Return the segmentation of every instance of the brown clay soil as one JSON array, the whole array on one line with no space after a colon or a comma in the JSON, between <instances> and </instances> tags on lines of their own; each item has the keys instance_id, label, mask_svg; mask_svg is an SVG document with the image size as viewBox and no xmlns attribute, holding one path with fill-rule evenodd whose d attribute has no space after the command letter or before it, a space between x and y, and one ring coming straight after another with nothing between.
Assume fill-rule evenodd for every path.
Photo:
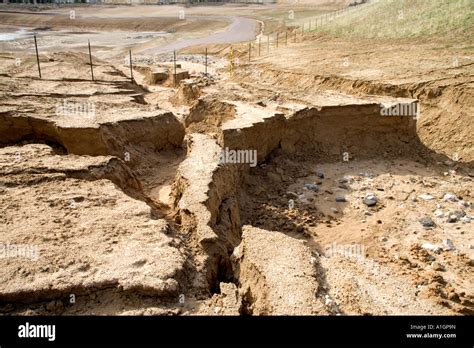
<instances>
[{"instance_id":1,"label":"brown clay soil","mask_svg":"<svg viewBox=\"0 0 474 348\"><path fill-rule=\"evenodd\" d=\"M31 47L20 49L22 40L3 43L0 61L0 260L0 314L41 315L109 314L116 315L472 315L474 311L474 148L472 47L444 47L435 39L359 39L355 42L319 33L290 35L288 42L259 48L254 40L249 63L248 43L230 45L217 42L208 45L208 74L204 73L203 45L180 50L176 77L171 55L154 55L146 49L165 46L184 37L205 37L230 25L213 6L190 8L191 21L183 23L170 18L178 7L130 7L80 8L79 25L67 29L77 33L89 24L102 33L117 29L133 32L166 30L176 26L176 35L157 45L155 38L103 48L93 58L95 81L91 81L89 58L83 45L45 48L40 53L42 79L37 78L37 63ZM51 26L56 30L63 28L61 10L49 9L44 17L21 14L24 26ZM420 116L380 116L382 106L418 102ZM234 7L232 15L267 21L254 7ZM256 155L236 164L222 153L245 149ZM130 78L130 66L123 58L129 44L134 46L133 84ZM0 13L3 25L19 26L17 14ZM134 27L124 27L124 16L144 16ZM156 25L154 14L168 18ZM228 67L231 51L234 57L232 70ZM276 5L276 10L287 11L286 5Z\"/></svg>"}]
</instances>

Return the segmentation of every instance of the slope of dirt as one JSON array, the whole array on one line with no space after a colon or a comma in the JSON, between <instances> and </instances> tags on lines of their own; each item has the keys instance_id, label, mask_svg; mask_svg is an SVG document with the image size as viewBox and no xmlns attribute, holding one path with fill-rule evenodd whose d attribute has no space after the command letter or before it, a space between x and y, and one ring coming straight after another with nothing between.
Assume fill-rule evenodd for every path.
<instances>
[{"instance_id":1,"label":"slope of dirt","mask_svg":"<svg viewBox=\"0 0 474 348\"><path fill-rule=\"evenodd\" d=\"M258 88L271 88L282 93L295 94L294 85L298 85L297 94L312 94L327 90L336 90L359 96L378 95L419 99L421 113L418 121L417 132L425 145L452 158L465 162L474 161L474 145L470 136L473 132L471 118L473 113L472 58L469 54L470 49L461 46L448 49L440 49L438 44L406 42L402 40L377 42L377 51L372 48L374 43L368 40L361 40L356 43L346 40L316 35L306 37L304 42L296 44L290 43L288 47L281 47L262 58L256 58L252 65L242 64L238 66L235 73L239 81L247 82L248 88L257 88L255 81L258 81ZM314 49L318 49L318 55L314 56ZM387 59L387 54L391 57L397 59ZM288 61L295 62L289 65Z\"/></svg>"},{"instance_id":2,"label":"slope of dirt","mask_svg":"<svg viewBox=\"0 0 474 348\"><path fill-rule=\"evenodd\" d=\"M178 297L179 292L179 280L183 273L184 258L170 233L172 229L166 221L154 218L150 206L126 195L110 181L98 175L100 169L104 174L116 170L109 158L66 156L55 155L47 145L27 145L23 147L9 147L1 149L3 165L1 197L3 208L1 230L3 253L10 257L1 257L3 285L0 296L2 302L37 302L52 300L68 302L70 295L83 296L105 289L111 289L160 298ZM53 304L47 307L60 312L66 310L63 305ZM88 173L88 177L77 179L73 178L84 172ZM126 183L134 178L128 172L129 178L123 178L122 182ZM121 308L115 308L115 314L120 313ZM124 169L122 175L128 175Z\"/></svg>"},{"instance_id":3,"label":"slope of dirt","mask_svg":"<svg viewBox=\"0 0 474 348\"><path fill-rule=\"evenodd\" d=\"M40 52L42 79L37 78L35 56L21 52L1 53L0 145L1 273L7 281L0 289L0 313L33 315L37 314L264 315L473 314L474 301L472 273L473 176L471 49L467 44L441 47L439 41L379 40L361 39L355 42L317 33L292 36L287 45L271 42L268 55L254 44L248 61L248 43L231 47L215 44L210 52L215 53L205 75L203 46L193 48L196 52L179 56L179 83L173 84L173 56L138 55L131 73L129 62L99 52L106 60L93 57L95 81L91 81L88 54ZM284 28L289 4L273 6L223 6L238 15L259 16L274 28ZM144 6L102 8L97 14L86 6L77 18L112 25L129 11L128 18L143 14ZM381 112L390 106L421 105L418 115L386 116ZM150 6L142 25L149 25L160 9ZM207 7L195 7L185 15L216 14ZM166 84L149 78L152 72L166 71ZM305 13L310 17L342 3L338 2ZM155 48L151 39L132 48L137 50ZM165 6L161 12L166 17L178 8ZM60 9L52 18L63 18L68 12ZM231 70L228 63L231 51L234 59ZM68 109L68 105L88 107L84 109Z\"/></svg>"},{"instance_id":4,"label":"slope of dirt","mask_svg":"<svg viewBox=\"0 0 474 348\"><path fill-rule=\"evenodd\" d=\"M324 306L316 297L318 290L318 283L316 277L315 259L312 255L310 250L302 240L297 240L279 232L267 231L244 225L242 233L242 242L234 251L233 256L236 263L236 272L246 307L247 314L258 315L299 315L326 314Z\"/></svg>"}]
</instances>

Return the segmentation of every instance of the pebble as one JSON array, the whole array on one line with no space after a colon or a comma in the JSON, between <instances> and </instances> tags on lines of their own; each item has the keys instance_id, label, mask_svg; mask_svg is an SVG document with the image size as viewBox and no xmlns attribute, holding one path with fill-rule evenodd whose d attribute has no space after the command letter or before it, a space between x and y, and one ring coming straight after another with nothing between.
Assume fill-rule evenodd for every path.
<instances>
[{"instance_id":1,"label":"pebble","mask_svg":"<svg viewBox=\"0 0 474 348\"><path fill-rule=\"evenodd\" d=\"M421 194L423 195L419 195L418 198L419 198L426 201L430 200L434 200L432 199L436 198L428 194Z\"/></svg>"},{"instance_id":2,"label":"pebble","mask_svg":"<svg viewBox=\"0 0 474 348\"><path fill-rule=\"evenodd\" d=\"M316 191L320 190L319 189L319 187L315 184L307 183L309 184L304 184L304 187L309 190Z\"/></svg>"},{"instance_id":3,"label":"pebble","mask_svg":"<svg viewBox=\"0 0 474 348\"><path fill-rule=\"evenodd\" d=\"M336 197L336 202L340 202L340 203L344 202L348 202L347 201L345 197Z\"/></svg>"},{"instance_id":4,"label":"pebble","mask_svg":"<svg viewBox=\"0 0 474 348\"><path fill-rule=\"evenodd\" d=\"M433 220L429 217L425 217L423 218L422 218L418 221L424 226L422 227L428 228L435 227L436 225Z\"/></svg>"},{"instance_id":5,"label":"pebble","mask_svg":"<svg viewBox=\"0 0 474 348\"><path fill-rule=\"evenodd\" d=\"M443 198L444 201L448 201L457 202L458 200L458 199L455 195L448 193L446 193Z\"/></svg>"},{"instance_id":6,"label":"pebble","mask_svg":"<svg viewBox=\"0 0 474 348\"><path fill-rule=\"evenodd\" d=\"M423 243L421 246L423 249L435 252L435 253L439 253L441 250L441 248L439 246L431 244L432 243Z\"/></svg>"},{"instance_id":7,"label":"pebble","mask_svg":"<svg viewBox=\"0 0 474 348\"><path fill-rule=\"evenodd\" d=\"M454 215L450 215L448 218L447 222L450 223L456 223L458 221L458 217L457 216L453 214Z\"/></svg>"},{"instance_id":8,"label":"pebble","mask_svg":"<svg viewBox=\"0 0 474 348\"><path fill-rule=\"evenodd\" d=\"M438 209L436 210L435 210L433 214L435 214L433 215L439 218L443 218L445 216L444 212Z\"/></svg>"},{"instance_id":9,"label":"pebble","mask_svg":"<svg viewBox=\"0 0 474 348\"><path fill-rule=\"evenodd\" d=\"M316 177L317 176L322 179L326 178L325 177L324 173L320 171L316 171L315 175L316 173Z\"/></svg>"},{"instance_id":10,"label":"pebble","mask_svg":"<svg viewBox=\"0 0 474 348\"><path fill-rule=\"evenodd\" d=\"M432 262L431 267L433 270L438 271L444 271L445 269L442 265L437 262Z\"/></svg>"},{"instance_id":11,"label":"pebble","mask_svg":"<svg viewBox=\"0 0 474 348\"><path fill-rule=\"evenodd\" d=\"M447 239L443 241L444 249L445 250L450 251L455 249L453 242L449 239Z\"/></svg>"},{"instance_id":12,"label":"pebble","mask_svg":"<svg viewBox=\"0 0 474 348\"><path fill-rule=\"evenodd\" d=\"M378 201L377 197L373 194L369 194L371 193L367 194L363 201L364 204L370 207L373 206L375 206L378 202Z\"/></svg>"}]
</instances>

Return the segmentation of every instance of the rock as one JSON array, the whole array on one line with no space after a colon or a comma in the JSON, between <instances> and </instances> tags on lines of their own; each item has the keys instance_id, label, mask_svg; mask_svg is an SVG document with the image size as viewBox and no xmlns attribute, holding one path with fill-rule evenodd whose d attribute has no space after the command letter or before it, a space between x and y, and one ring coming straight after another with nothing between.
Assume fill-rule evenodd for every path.
<instances>
[{"instance_id":1,"label":"rock","mask_svg":"<svg viewBox=\"0 0 474 348\"><path fill-rule=\"evenodd\" d=\"M462 217L460 220L461 222L465 224L466 223L470 223L471 219L468 217Z\"/></svg>"},{"instance_id":2,"label":"rock","mask_svg":"<svg viewBox=\"0 0 474 348\"><path fill-rule=\"evenodd\" d=\"M349 189L347 185L345 184L339 184L338 187L342 189L347 190Z\"/></svg>"},{"instance_id":3,"label":"rock","mask_svg":"<svg viewBox=\"0 0 474 348\"><path fill-rule=\"evenodd\" d=\"M304 184L304 187L309 190L315 191L319 191L319 187L315 184L307 183L309 184Z\"/></svg>"},{"instance_id":4,"label":"rock","mask_svg":"<svg viewBox=\"0 0 474 348\"><path fill-rule=\"evenodd\" d=\"M446 160L445 162L444 160L444 164L449 167L451 167L455 165L455 162L454 162L450 160Z\"/></svg>"},{"instance_id":5,"label":"rock","mask_svg":"<svg viewBox=\"0 0 474 348\"><path fill-rule=\"evenodd\" d=\"M386 236L382 236L380 239L381 242L385 242L389 240L388 239Z\"/></svg>"},{"instance_id":6,"label":"rock","mask_svg":"<svg viewBox=\"0 0 474 348\"><path fill-rule=\"evenodd\" d=\"M458 221L458 217L457 216L453 214L454 215L450 215L447 220L448 223L456 223Z\"/></svg>"},{"instance_id":7,"label":"rock","mask_svg":"<svg viewBox=\"0 0 474 348\"><path fill-rule=\"evenodd\" d=\"M316 177L317 176L322 179L326 178L325 177L324 173L320 171L316 171L315 175L316 173Z\"/></svg>"},{"instance_id":8,"label":"rock","mask_svg":"<svg viewBox=\"0 0 474 348\"><path fill-rule=\"evenodd\" d=\"M349 183L354 180L353 179L351 176L345 176L342 178L338 179L338 183L343 184Z\"/></svg>"},{"instance_id":9,"label":"rock","mask_svg":"<svg viewBox=\"0 0 474 348\"><path fill-rule=\"evenodd\" d=\"M336 197L336 202L342 203L343 202L347 202L346 198L344 197Z\"/></svg>"},{"instance_id":10,"label":"rock","mask_svg":"<svg viewBox=\"0 0 474 348\"><path fill-rule=\"evenodd\" d=\"M443 241L443 247L444 245L443 249L449 251L454 250L455 248L453 242L449 239L447 239Z\"/></svg>"},{"instance_id":11,"label":"rock","mask_svg":"<svg viewBox=\"0 0 474 348\"><path fill-rule=\"evenodd\" d=\"M419 198L426 201L430 200L434 200L432 199L436 198L428 194L421 194L423 195L419 195L418 198Z\"/></svg>"},{"instance_id":12,"label":"rock","mask_svg":"<svg viewBox=\"0 0 474 348\"><path fill-rule=\"evenodd\" d=\"M458 199L455 195L448 193L446 193L443 198L445 200L443 201L448 201L457 202L458 200Z\"/></svg>"},{"instance_id":13,"label":"rock","mask_svg":"<svg viewBox=\"0 0 474 348\"><path fill-rule=\"evenodd\" d=\"M466 216L466 215L465 211L459 210L455 211L452 214L457 216L459 219Z\"/></svg>"},{"instance_id":14,"label":"rock","mask_svg":"<svg viewBox=\"0 0 474 348\"><path fill-rule=\"evenodd\" d=\"M419 222L424 226L422 227L428 228L432 228L436 226L436 225L433 220L429 217L424 217L419 220Z\"/></svg>"},{"instance_id":15,"label":"rock","mask_svg":"<svg viewBox=\"0 0 474 348\"><path fill-rule=\"evenodd\" d=\"M378 203L378 199L377 198L374 194L368 193L362 202L366 205L370 207L374 206Z\"/></svg>"},{"instance_id":16,"label":"rock","mask_svg":"<svg viewBox=\"0 0 474 348\"><path fill-rule=\"evenodd\" d=\"M331 211L334 213L339 213L339 211L335 208L331 208Z\"/></svg>"},{"instance_id":17,"label":"rock","mask_svg":"<svg viewBox=\"0 0 474 348\"><path fill-rule=\"evenodd\" d=\"M435 214L433 215L439 218L443 218L445 216L444 212L438 209L436 210L435 210L433 214Z\"/></svg>"},{"instance_id":18,"label":"rock","mask_svg":"<svg viewBox=\"0 0 474 348\"><path fill-rule=\"evenodd\" d=\"M441 248L439 246L431 244L432 243L423 243L421 246L423 249L435 252L435 253L439 253L441 250Z\"/></svg>"},{"instance_id":19,"label":"rock","mask_svg":"<svg viewBox=\"0 0 474 348\"><path fill-rule=\"evenodd\" d=\"M434 271L443 271L445 270L444 266L443 266L437 262L432 262L431 267Z\"/></svg>"}]
</instances>

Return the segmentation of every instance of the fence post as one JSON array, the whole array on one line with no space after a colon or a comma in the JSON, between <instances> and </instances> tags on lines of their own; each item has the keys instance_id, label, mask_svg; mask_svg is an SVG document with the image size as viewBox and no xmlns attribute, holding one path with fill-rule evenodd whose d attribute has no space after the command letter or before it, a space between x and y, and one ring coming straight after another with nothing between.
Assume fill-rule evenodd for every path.
<instances>
[{"instance_id":1,"label":"fence post","mask_svg":"<svg viewBox=\"0 0 474 348\"><path fill-rule=\"evenodd\" d=\"M129 50L129 54L130 66L131 80L132 84L134 82L133 75L132 57L131 50Z\"/></svg>"},{"instance_id":2,"label":"fence post","mask_svg":"<svg viewBox=\"0 0 474 348\"><path fill-rule=\"evenodd\" d=\"M34 38L36 54L38 70L40 79L42 78L40 64L38 50L37 43L36 34L34 34Z\"/></svg>"},{"instance_id":3,"label":"fence post","mask_svg":"<svg viewBox=\"0 0 474 348\"><path fill-rule=\"evenodd\" d=\"M91 73L92 81L94 81L93 65L92 60L91 50L90 41L88 40L89 57L90 59Z\"/></svg>"}]
</instances>

